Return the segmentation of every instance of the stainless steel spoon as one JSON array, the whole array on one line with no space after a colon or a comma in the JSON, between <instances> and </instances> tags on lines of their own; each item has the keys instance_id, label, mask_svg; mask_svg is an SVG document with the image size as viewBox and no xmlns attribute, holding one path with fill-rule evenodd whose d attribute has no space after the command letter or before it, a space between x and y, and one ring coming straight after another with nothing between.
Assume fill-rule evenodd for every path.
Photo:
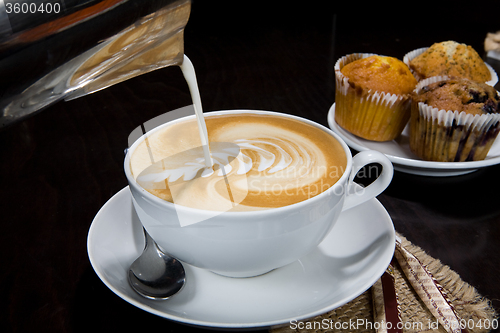
<instances>
[{"instance_id":1,"label":"stainless steel spoon","mask_svg":"<svg viewBox=\"0 0 500 333\"><path fill-rule=\"evenodd\" d=\"M183 265L176 259L166 254L159 249L157 245L145 229L143 229L146 241L145 248L142 254L131 264L128 274L128 280L130 285L137 293L146 298L160 300L169 298L180 291L183 287L185 283L185 273Z\"/></svg>"}]
</instances>

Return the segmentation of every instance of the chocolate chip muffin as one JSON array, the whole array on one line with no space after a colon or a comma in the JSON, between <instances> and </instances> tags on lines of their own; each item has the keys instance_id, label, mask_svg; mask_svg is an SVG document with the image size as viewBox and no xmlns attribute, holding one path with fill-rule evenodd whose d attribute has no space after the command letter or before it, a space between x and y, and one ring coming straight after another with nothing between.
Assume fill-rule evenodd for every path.
<instances>
[{"instance_id":1,"label":"chocolate chip muffin","mask_svg":"<svg viewBox=\"0 0 500 333\"><path fill-rule=\"evenodd\" d=\"M410 125L410 148L416 155L425 160L451 162L456 162L484 160L500 129L500 99L496 90L488 85L461 78L453 78L437 76L421 81L412 94L412 101Z\"/></svg>"},{"instance_id":2,"label":"chocolate chip muffin","mask_svg":"<svg viewBox=\"0 0 500 333\"><path fill-rule=\"evenodd\" d=\"M415 102L422 102L440 110L444 110L463 111L470 114L488 114L500 112L500 98L496 90L492 87L483 83L476 82L462 78L449 78L449 79L436 82L423 86L412 95Z\"/></svg>"}]
</instances>

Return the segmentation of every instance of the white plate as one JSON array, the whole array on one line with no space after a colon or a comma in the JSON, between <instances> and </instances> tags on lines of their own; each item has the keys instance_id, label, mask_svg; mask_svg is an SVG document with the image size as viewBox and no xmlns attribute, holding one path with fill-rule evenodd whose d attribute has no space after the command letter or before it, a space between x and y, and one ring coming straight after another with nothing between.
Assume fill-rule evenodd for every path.
<instances>
[{"instance_id":1,"label":"white plate","mask_svg":"<svg viewBox=\"0 0 500 333\"><path fill-rule=\"evenodd\" d=\"M335 121L335 102L330 109L328 115L328 123L330 128L336 133L352 148L358 151L369 150L375 150L384 153L392 162L395 170L407 173L426 176L434 176L439 177L463 175L477 170L484 167L495 165L500 163L500 140L495 140L485 160L479 161L457 162L442 162L424 161L411 152L409 145L409 126L406 127L400 137L395 140L384 142L377 142L364 139L350 133L339 126Z\"/></svg>"},{"instance_id":2,"label":"white plate","mask_svg":"<svg viewBox=\"0 0 500 333\"><path fill-rule=\"evenodd\" d=\"M142 251L144 246L142 226L132 206L129 188L125 187L106 203L94 218L88 234L88 254L94 270L107 287L130 304L153 314L186 324L217 328L241 329L246 328L261 328L284 324L289 325L290 321L308 318L325 313L350 301L371 287L383 273L392 259L395 245L395 233L391 218L383 206L375 198L353 209L343 212L333 230L314 252L293 263L261 276L241 279L225 277L185 264L187 284L180 293L165 301L155 301L142 298L131 289L127 281L127 273L129 266Z\"/></svg>"}]
</instances>

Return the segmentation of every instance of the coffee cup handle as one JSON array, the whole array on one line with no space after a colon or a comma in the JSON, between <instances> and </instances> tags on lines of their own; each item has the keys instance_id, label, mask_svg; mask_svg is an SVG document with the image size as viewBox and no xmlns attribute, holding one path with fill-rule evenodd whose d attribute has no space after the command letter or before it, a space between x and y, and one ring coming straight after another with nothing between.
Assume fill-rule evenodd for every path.
<instances>
[{"instance_id":1,"label":"coffee cup handle","mask_svg":"<svg viewBox=\"0 0 500 333\"><path fill-rule=\"evenodd\" d=\"M385 190L392 180L393 174L393 166L390 160L383 154L377 151L368 150L366 151L362 151L355 155L352 160L352 167L346 190L346 196L343 207L343 211L344 211L359 205L375 197ZM366 187L361 187L356 185L353 180L361 168L372 163L378 163L382 165L382 171L375 181Z\"/></svg>"}]
</instances>

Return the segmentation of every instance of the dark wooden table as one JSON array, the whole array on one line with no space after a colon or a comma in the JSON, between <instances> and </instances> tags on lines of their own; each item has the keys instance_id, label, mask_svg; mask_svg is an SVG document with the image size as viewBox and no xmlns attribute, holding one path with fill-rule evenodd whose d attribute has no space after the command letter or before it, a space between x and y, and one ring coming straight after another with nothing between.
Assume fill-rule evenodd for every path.
<instances>
[{"instance_id":1,"label":"dark wooden table","mask_svg":"<svg viewBox=\"0 0 500 333\"><path fill-rule=\"evenodd\" d=\"M29 118L0 131L0 332L83 332L107 330L131 332L136 329L176 332L190 329L197 330L144 312L120 299L101 282L90 265L86 246L87 234L94 216L104 203L127 184L122 167L128 135L138 125L164 112L191 104L190 93L178 67L171 67L144 75L88 96L68 102L60 102ZM354 52L372 52L402 58L407 51L451 39L472 45L483 56L483 42L487 32L500 30L494 1L476 3L469 10L457 9L425 18L413 17L407 13L360 15L352 5L348 10L321 3L288 3L280 8L261 2L195 1L185 35L185 52L195 65L203 104L206 111L241 108L271 110L298 115L327 125L327 111L334 101L335 88L333 67L337 57ZM500 176L500 166L494 166L464 176L437 178L417 176L396 172L392 184L379 198L392 217L396 230L459 273L464 280L472 285L500 311ZM492 62L500 74L500 65Z\"/></svg>"}]
</instances>

